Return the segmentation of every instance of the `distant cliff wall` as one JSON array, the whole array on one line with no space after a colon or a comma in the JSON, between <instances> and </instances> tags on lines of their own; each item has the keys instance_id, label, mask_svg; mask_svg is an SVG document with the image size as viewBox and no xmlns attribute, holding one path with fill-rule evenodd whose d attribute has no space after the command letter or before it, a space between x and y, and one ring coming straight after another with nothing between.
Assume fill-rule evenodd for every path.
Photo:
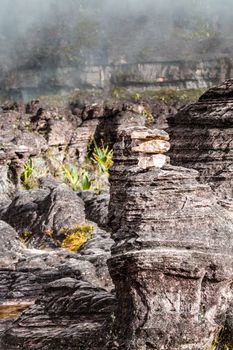
<instances>
[{"instance_id":1,"label":"distant cliff wall","mask_svg":"<svg viewBox=\"0 0 233 350\"><path fill-rule=\"evenodd\" d=\"M44 69L28 69L24 68L20 70L8 72L0 75L0 92L13 95L28 94L39 94L50 92L55 92L77 88L106 88L110 86L115 86L151 88L159 88L163 87L170 88L174 87L182 89L199 88L207 88L224 80L233 77L233 59L229 58L215 58L217 59L194 61L180 61L160 62L138 63L131 64L123 63L119 65L108 65L73 67L67 67Z\"/></svg>"}]
</instances>

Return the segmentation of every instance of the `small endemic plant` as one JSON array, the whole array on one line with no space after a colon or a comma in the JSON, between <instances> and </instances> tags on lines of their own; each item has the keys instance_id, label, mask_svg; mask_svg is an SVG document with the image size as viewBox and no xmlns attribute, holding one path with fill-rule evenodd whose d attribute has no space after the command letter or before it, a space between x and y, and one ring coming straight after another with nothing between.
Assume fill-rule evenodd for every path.
<instances>
[{"instance_id":1,"label":"small endemic plant","mask_svg":"<svg viewBox=\"0 0 233 350\"><path fill-rule=\"evenodd\" d=\"M81 191L88 190L91 188L92 184L89 175L87 171L81 169L79 172L78 168L75 165L69 164L63 166L64 172L64 182L68 185L75 191Z\"/></svg>"},{"instance_id":2,"label":"small endemic plant","mask_svg":"<svg viewBox=\"0 0 233 350\"><path fill-rule=\"evenodd\" d=\"M38 185L36 180L33 176L34 167L33 166L33 162L31 158L30 158L25 162L24 167L24 169L21 175L21 179L23 187L27 190L33 189L34 188Z\"/></svg>"},{"instance_id":3,"label":"small endemic plant","mask_svg":"<svg viewBox=\"0 0 233 350\"><path fill-rule=\"evenodd\" d=\"M97 163L102 173L106 174L107 176L109 173L109 169L112 167L113 163L112 157L113 155L113 150L110 150L108 145L106 146L102 145L101 147L98 146L95 140L93 140L94 148L91 159L96 163Z\"/></svg>"}]
</instances>

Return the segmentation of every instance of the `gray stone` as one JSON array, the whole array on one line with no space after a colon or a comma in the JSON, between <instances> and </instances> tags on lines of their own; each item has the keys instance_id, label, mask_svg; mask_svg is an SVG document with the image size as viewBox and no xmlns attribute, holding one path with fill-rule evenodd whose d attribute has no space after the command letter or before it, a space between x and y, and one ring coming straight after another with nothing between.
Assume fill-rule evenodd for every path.
<instances>
[{"instance_id":1,"label":"gray stone","mask_svg":"<svg viewBox=\"0 0 233 350\"><path fill-rule=\"evenodd\" d=\"M129 159L133 158L132 146L135 141L130 138L130 133L127 129L119 135L119 141L115 146L114 158L115 162L110 174L111 192L109 211L109 220L112 224L115 243L112 249L112 256L109 260L110 272L115 285L118 302L115 328L120 349L135 349L198 350L210 347L218 331L224 324L232 299L231 278L233 271L233 220L229 212L217 204L217 199L209 186L198 183L196 179L198 172L194 170L166 165L160 169L156 168L142 169L135 164L128 167Z\"/></svg>"},{"instance_id":2,"label":"gray stone","mask_svg":"<svg viewBox=\"0 0 233 350\"><path fill-rule=\"evenodd\" d=\"M233 131L232 127L233 119L233 103L232 98L233 80L229 80L217 87L212 88L203 95L197 103L188 106L182 109L174 116L169 119L170 126L168 130L171 137L171 149L169 153L172 164L195 169L199 171L199 181L210 185L220 200L231 200L233 197L233 168L232 164L233 160L233 141L232 143Z\"/></svg>"}]
</instances>

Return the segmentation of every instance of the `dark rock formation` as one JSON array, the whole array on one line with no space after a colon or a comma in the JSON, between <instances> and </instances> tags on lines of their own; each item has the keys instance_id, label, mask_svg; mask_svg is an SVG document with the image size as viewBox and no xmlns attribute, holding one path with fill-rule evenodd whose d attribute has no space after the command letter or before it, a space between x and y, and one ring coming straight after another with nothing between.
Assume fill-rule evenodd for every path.
<instances>
[{"instance_id":1,"label":"dark rock formation","mask_svg":"<svg viewBox=\"0 0 233 350\"><path fill-rule=\"evenodd\" d=\"M40 249L53 248L57 247L54 240L61 234L64 229L73 227L76 225L89 224L93 225L93 229L92 236L89 242L85 244L79 254L74 258L85 260L85 263L80 262L80 269L84 275L88 273L88 269L90 269L89 273L99 286L111 287L111 282L106 265L106 261L110 254L110 248L112 244L110 234L105 231L100 229L96 224L90 221L86 221L84 208L84 204L80 197L65 184L61 184L51 189L46 188L28 191L20 191L14 198L8 207L4 208L1 214L1 218L12 226L17 231L19 235L25 239L28 247ZM48 235L50 231L53 235ZM100 279L98 284L98 278Z\"/></svg>"},{"instance_id":2,"label":"dark rock formation","mask_svg":"<svg viewBox=\"0 0 233 350\"><path fill-rule=\"evenodd\" d=\"M109 234L95 226L92 238L82 248L79 252L70 252L65 249L29 249L19 241L16 231L6 223L1 220L0 237L3 241L1 246L0 277L0 349L49 349L82 349L85 343L86 349L100 350L111 325L111 316L114 311L114 296L100 287L112 290L112 282L106 264L112 243ZM79 220L83 212L76 204L79 216L72 206L75 202L71 201L71 208L65 200L67 192L56 191L56 200L53 204L59 214L58 223L68 219ZM15 217L16 227L19 223L25 226L28 217L20 222L18 218L22 217L27 211L20 212L19 207L12 205L8 212L13 225ZM43 190L36 190L34 199L43 198ZM34 221L43 222L34 207ZM18 320L12 323L21 314L24 309L28 309ZM27 207L27 203L21 201L21 209ZM56 215L52 214L52 210L48 210L47 217ZM82 203L81 199L75 194L78 203ZM20 203L20 194L14 204ZM10 211L15 209L15 215L11 216ZM38 239L30 243L37 245ZM26 199L30 198L30 192L28 192ZM29 204L28 213L31 213ZM40 197L38 191L42 191Z\"/></svg>"},{"instance_id":3,"label":"dark rock formation","mask_svg":"<svg viewBox=\"0 0 233 350\"><path fill-rule=\"evenodd\" d=\"M20 242L19 237L16 231L9 225L5 222L4 221L0 221L0 240L1 244L0 249L0 258L1 264L4 263L7 267L6 259L9 258L14 260L17 256L21 256L20 255L24 249L24 245Z\"/></svg>"},{"instance_id":4,"label":"dark rock formation","mask_svg":"<svg viewBox=\"0 0 233 350\"><path fill-rule=\"evenodd\" d=\"M232 129L233 117L232 105L233 107L233 80L229 80L219 86L209 90L201 97L197 103L189 105L181 110L174 116L169 119L169 133L171 137L171 146L170 155L172 164L180 165L198 170L200 175L199 180L203 183L208 183L220 199L224 200L224 204L229 208L231 207L231 200L233 197L233 170L232 166L233 158L233 146L232 139L233 133Z\"/></svg>"},{"instance_id":5,"label":"dark rock formation","mask_svg":"<svg viewBox=\"0 0 233 350\"><path fill-rule=\"evenodd\" d=\"M115 300L114 295L108 293L104 290L93 286L86 282L79 281L74 278L66 277L50 283L46 286L44 293L45 296L38 300L36 304L28 310L23 313L20 317L5 333L0 344L0 349L9 349L14 350L19 348L23 350L34 349L51 349L49 350L62 349L72 350L76 349L103 350L109 339L115 307Z\"/></svg>"},{"instance_id":6,"label":"dark rock formation","mask_svg":"<svg viewBox=\"0 0 233 350\"><path fill-rule=\"evenodd\" d=\"M115 241L109 263L110 272L116 287L118 303L116 323L116 331L118 338L119 349L198 350L208 348L224 323L232 299L231 280L233 269L232 247L233 241L233 221L228 211L219 206L209 186L200 184L196 180L198 173L193 170L167 165L151 164L148 158L148 167L139 159L146 157L151 158L165 152L164 145L167 135L155 130L151 131L127 129L121 132L119 141L115 147L114 164L110 179L111 185L110 218L114 228L113 237Z\"/></svg>"},{"instance_id":7,"label":"dark rock formation","mask_svg":"<svg viewBox=\"0 0 233 350\"><path fill-rule=\"evenodd\" d=\"M3 220L7 222L16 229L19 234L22 234L26 231L32 232L32 236L29 241L32 241L33 246L38 248L41 245L46 242L46 230L51 229L59 233L62 229L70 227L78 223L82 225L85 221L85 214L83 201L79 198L75 192L71 190L66 184L61 184L51 190L47 189L40 189L24 191L20 191L16 194L11 203L4 211L1 216Z\"/></svg>"},{"instance_id":8,"label":"dark rock formation","mask_svg":"<svg viewBox=\"0 0 233 350\"><path fill-rule=\"evenodd\" d=\"M86 218L97 223L99 227L101 227L106 228L108 224L108 213L109 197L109 192L104 192L99 195L98 195L93 191L84 191L80 193L80 195L83 200L85 204L85 208Z\"/></svg>"}]
</instances>

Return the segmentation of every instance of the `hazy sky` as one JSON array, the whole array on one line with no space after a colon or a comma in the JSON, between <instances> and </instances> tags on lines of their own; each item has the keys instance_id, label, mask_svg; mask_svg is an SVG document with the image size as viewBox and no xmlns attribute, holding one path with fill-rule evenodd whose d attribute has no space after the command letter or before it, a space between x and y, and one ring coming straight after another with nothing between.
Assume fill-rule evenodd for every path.
<instances>
[{"instance_id":1,"label":"hazy sky","mask_svg":"<svg viewBox=\"0 0 233 350\"><path fill-rule=\"evenodd\" d=\"M176 58L180 51L184 56L191 50L197 50L197 54L202 54L202 46L208 50L204 40L209 39L210 48L217 46L221 52L231 51L231 41L233 30L233 21L232 0L113 0L1 0L0 25L0 34L2 59L0 55L0 65L3 65L4 55L6 64L19 64L27 56L28 61L35 54L39 57L46 54L43 50L43 37L46 42L46 32L52 37L53 33L62 50L65 46L67 51L72 49L74 53L90 56L93 62L98 59L104 59L104 53L109 56L105 61L118 59L117 55L124 56L126 60L132 61L150 58L155 60L163 57ZM218 31L218 41L210 43L210 38L215 35ZM50 56L50 46L45 42L44 48ZM93 54L90 39L93 35ZM80 41L80 48L75 51L74 46L78 47ZM53 49L54 42L51 42L51 53ZM88 46L82 50L81 45ZM190 45L190 40L193 40L194 44ZM64 42L69 42L69 48ZM59 29L56 34L56 25ZM84 40L80 33L84 34ZM60 33L60 40L57 33ZM60 57L59 52L55 53Z\"/></svg>"}]
</instances>

